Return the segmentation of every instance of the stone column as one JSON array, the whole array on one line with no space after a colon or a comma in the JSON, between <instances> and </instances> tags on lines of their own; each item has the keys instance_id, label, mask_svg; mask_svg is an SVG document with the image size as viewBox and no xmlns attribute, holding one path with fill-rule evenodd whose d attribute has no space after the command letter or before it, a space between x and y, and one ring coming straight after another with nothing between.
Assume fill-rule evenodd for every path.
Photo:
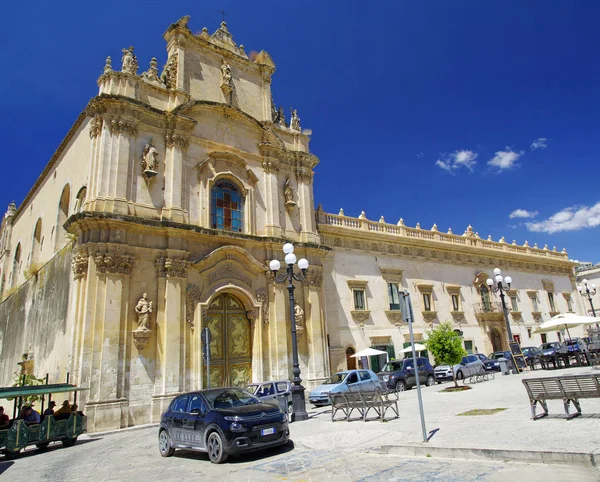
<instances>
[{"instance_id":1,"label":"stone column","mask_svg":"<svg viewBox=\"0 0 600 482\"><path fill-rule=\"evenodd\" d=\"M266 213L265 232L266 236L281 236L280 212L280 195L278 183L279 162L274 158L265 156L263 163L264 176Z\"/></svg>"},{"instance_id":2,"label":"stone column","mask_svg":"<svg viewBox=\"0 0 600 482\"><path fill-rule=\"evenodd\" d=\"M81 360L85 322L86 292L88 276L89 252L85 246L79 246L74 249L72 258L73 282L71 286L69 309L69 323L71 326L71 332L70 341L71 349L69 365L69 371L74 382L80 384L81 378ZM82 403L87 397L87 393L81 393Z\"/></svg>"},{"instance_id":3,"label":"stone column","mask_svg":"<svg viewBox=\"0 0 600 482\"><path fill-rule=\"evenodd\" d=\"M183 160L184 154L189 144L189 138L183 134L170 131L166 134L165 173L164 204L162 211L162 218L178 222L184 222L183 195L185 191L184 186L184 173Z\"/></svg>"},{"instance_id":4,"label":"stone column","mask_svg":"<svg viewBox=\"0 0 600 482\"><path fill-rule=\"evenodd\" d=\"M159 281L159 307L157 315L157 369L154 392L152 413L154 421L166 407L172 398L185 390L186 332L186 287L188 262L180 259L162 258L157 261Z\"/></svg>"},{"instance_id":5,"label":"stone column","mask_svg":"<svg viewBox=\"0 0 600 482\"><path fill-rule=\"evenodd\" d=\"M319 242L319 237L317 233L314 212L314 204L312 187L313 173L309 168L303 167L297 167L296 172L298 191L298 205L301 227L302 227L301 236L303 241L308 242Z\"/></svg>"},{"instance_id":6,"label":"stone column","mask_svg":"<svg viewBox=\"0 0 600 482\"><path fill-rule=\"evenodd\" d=\"M91 361L89 378L90 384L89 398L86 406L87 414L91 422L90 431L108 430L122 428L128 425L126 393L124 388L127 362L126 356L129 333L127 319L129 311L129 279L134 261L133 257L125 255L115 248L107 252L103 251L97 252L94 257L97 276L93 322Z\"/></svg>"}]
</instances>

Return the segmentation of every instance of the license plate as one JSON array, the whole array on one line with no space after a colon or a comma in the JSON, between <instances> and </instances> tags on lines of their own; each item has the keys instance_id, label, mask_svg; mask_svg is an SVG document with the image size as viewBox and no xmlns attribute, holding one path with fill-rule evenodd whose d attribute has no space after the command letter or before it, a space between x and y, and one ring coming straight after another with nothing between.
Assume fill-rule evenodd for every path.
<instances>
[{"instance_id":1,"label":"license plate","mask_svg":"<svg viewBox=\"0 0 600 482\"><path fill-rule=\"evenodd\" d=\"M260 433L262 437L263 436L270 435L275 433L276 431L274 427L270 428L262 429Z\"/></svg>"}]
</instances>

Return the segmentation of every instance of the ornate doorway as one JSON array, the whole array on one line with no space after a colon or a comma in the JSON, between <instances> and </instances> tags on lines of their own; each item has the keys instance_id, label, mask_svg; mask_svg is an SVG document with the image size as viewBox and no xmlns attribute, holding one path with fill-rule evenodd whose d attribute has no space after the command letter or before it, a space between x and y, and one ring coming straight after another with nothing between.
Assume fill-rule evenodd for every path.
<instances>
[{"instance_id":1,"label":"ornate doorway","mask_svg":"<svg viewBox=\"0 0 600 482\"><path fill-rule=\"evenodd\" d=\"M212 334L212 339L210 345L210 388L229 386L244 387L250 383L252 375L252 347L251 326L242 303L235 297L229 294L222 294L215 298L210 305L205 318L204 326L208 326Z\"/></svg>"},{"instance_id":2,"label":"ornate doorway","mask_svg":"<svg viewBox=\"0 0 600 482\"><path fill-rule=\"evenodd\" d=\"M496 327L492 327L490 331L490 337L492 345L492 348L494 352L503 350L502 337L500 332Z\"/></svg>"},{"instance_id":3,"label":"ornate doorway","mask_svg":"<svg viewBox=\"0 0 600 482\"><path fill-rule=\"evenodd\" d=\"M355 354L355 351L353 347L348 347L346 350L346 355L347 369L350 370L355 369L357 368L356 363L356 358L355 358L351 356Z\"/></svg>"}]
</instances>

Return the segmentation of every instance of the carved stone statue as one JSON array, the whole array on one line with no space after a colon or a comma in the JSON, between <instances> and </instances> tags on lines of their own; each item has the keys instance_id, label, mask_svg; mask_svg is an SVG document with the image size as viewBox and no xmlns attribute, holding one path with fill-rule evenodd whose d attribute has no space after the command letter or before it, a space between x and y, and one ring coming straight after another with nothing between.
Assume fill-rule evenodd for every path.
<instances>
[{"instance_id":1,"label":"carved stone statue","mask_svg":"<svg viewBox=\"0 0 600 482\"><path fill-rule=\"evenodd\" d=\"M131 46L127 49L122 49L123 54L122 61L122 72L131 74L136 75L139 66L138 63L137 58L134 53L134 48L135 47Z\"/></svg>"},{"instance_id":2,"label":"carved stone statue","mask_svg":"<svg viewBox=\"0 0 600 482\"><path fill-rule=\"evenodd\" d=\"M178 55L176 51L169 59L161 75L161 80L165 85L169 89L174 89L176 86L177 73L178 65Z\"/></svg>"},{"instance_id":3,"label":"carved stone statue","mask_svg":"<svg viewBox=\"0 0 600 482\"><path fill-rule=\"evenodd\" d=\"M154 176L157 174L156 170L158 163L157 157L158 151L152 142L145 146L142 157L142 167L144 170L144 175L149 177Z\"/></svg>"},{"instance_id":4,"label":"carved stone statue","mask_svg":"<svg viewBox=\"0 0 600 482\"><path fill-rule=\"evenodd\" d=\"M296 109L290 109L291 113L290 128L297 131L301 131L300 120Z\"/></svg>"},{"instance_id":5,"label":"carved stone statue","mask_svg":"<svg viewBox=\"0 0 600 482\"><path fill-rule=\"evenodd\" d=\"M281 126L286 127L286 123L284 110L282 106L280 106L278 110L277 121L277 123Z\"/></svg>"},{"instance_id":6,"label":"carved stone statue","mask_svg":"<svg viewBox=\"0 0 600 482\"><path fill-rule=\"evenodd\" d=\"M304 328L304 311L296 301L294 308L294 316L296 327L296 331L300 334L303 332Z\"/></svg>"},{"instance_id":7,"label":"carved stone statue","mask_svg":"<svg viewBox=\"0 0 600 482\"><path fill-rule=\"evenodd\" d=\"M223 60L221 65L222 81L221 85L231 86L232 84L232 78L231 67Z\"/></svg>"},{"instance_id":8,"label":"carved stone statue","mask_svg":"<svg viewBox=\"0 0 600 482\"><path fill-rule=\"evenodd\" d=\"M285 205L289 207L291 207L296 206L296 202L294 200L294 190L292 186L289 178L288 177L285 183L284 190Z\"/></svg>"},{"instance_id":9,"label":"carved stone statue","mask_svg":"<svg viewBox=\"0 0 600 482\"><path fill-rule=\"evenodd\" d=\"M135 307L135 310L138 316L138 326L137 330L150 331L150 321L149 317L153 310L152 302L147 300L147 295L145 292L140 299Z\"/></svg>"}]
</instances>

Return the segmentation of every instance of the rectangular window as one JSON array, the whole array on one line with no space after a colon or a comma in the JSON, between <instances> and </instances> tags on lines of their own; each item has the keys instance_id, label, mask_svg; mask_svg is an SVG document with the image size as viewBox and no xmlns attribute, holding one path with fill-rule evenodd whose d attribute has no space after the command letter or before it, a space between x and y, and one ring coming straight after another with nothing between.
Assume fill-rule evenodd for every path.
<instances>
[{"instance_id":1,"label":"rectangular window","mask_svg":"<svg viewBox=\"0 0 600 482\"><path fill-rule=\"evenodd\" d=\"M554 301L554 297L553 293L549 292L548 295L549 302L550 306L552 312L556 312L555 302Z\"/></svg>"},{"instance_id":2,"label":"rectangular window","mask_svg":"<svg viewBox=\"0 0 600 482\"><path fill-rule=\"evenodd\" d=\"M531 339L532 337L532 330L531 328L527 328L528 338Z\"/></svg>"},{"instance_id":3,"label":"rectangular window","mask_svg":"<svg viewBox=\"0 0 600 482\"><path fill-rule=\"evenodd\" d=\"M467 354L472 355L473 353L473 341L469 340L464 340L464 348L467 353Z\"/></svg>"},{"instance_id":4,"label":"rectangular window","mask_svg":"<svg viewBox=\"0 0 600 482\"><path fill-rule=\"evenodd\" d=\"M573 310L573 308L571 298L566 298L568 310L570 312L574 311Z\"/></svg>"},{"instance_id":5,"label":"rectangular window","mask_svg":"<svg viewBox=\"0 0 600 482\"><path fill-rule=\"evenodd\" d=\"M510 297L512 309L514 311L519 311L518 307L518 303L517 296L515 295Z\"/></svg>"},{"instance_id":6,"label":"rectangular window","mask_svg":"<svg viewBox=\"0 0 600 482\"><path fill-rule=\"evenodd\" d=\"M452 294L451 297L452 301L453 311L460 311L460 308L459 295L455 294Z\"/></svg>"},{"instance_id":7,"label":"rectangular window","mask_svg":"<svg viewBox=\"0 0 600 482\"><path fill-rule=\"evenodd\" d=\"M400 306L399 295L398 285L394 283L388 283L389 309L396 311L400 310Z\"/></svg>"},{"instance_id":8,"label":"rectangular window","mask_svg":"<svg viewBox=\"0 0 600 482\"><path fill-rule=\"evenodd\" d=\"M514 341L519 342L517 343L521 344L520 335L513 335Z\"/></svg>"},{"instance_id":9,"label":"rectangular window","mask_svg":"<svg viewBox=\"0 0 600 482\"><path fill-rule=\"evenodd\" d=\"M536 297L535 296L531 296L530 298L532 305L533 312L539 312L538 302Z\"/></svg>"},{"instance_id":10,"label":"rectangular window","mask_svg":"<svg viewBox=\"0 0 600 482\"><path fill-rule=\"evenodd\" d=\"M423 296L424 311L432 311L431 308L431 295L428 293L424 293Z\"/></svg>"},{"instance_id":11,"label":"rectangular window","mask_svg":"<svg viewBox=\"0 0 600 482\"><path fill-rule=\"evenodd\" d=\"M365 291L360 289L355 289L354 291L353 289L354 305L354 309L357 310L366 310L365 301Z\"/></svg>"},{"instance_id":12,"label":"rectangular window","mask_svg":"<svg viewBox=\"0 0 600 482\"><path fill-rule=\"evenodd\" d=\"M548 343L547 342L547 335L545 334L541 334L541 340L542 344Z\"/></svg>"}]
</instances>

